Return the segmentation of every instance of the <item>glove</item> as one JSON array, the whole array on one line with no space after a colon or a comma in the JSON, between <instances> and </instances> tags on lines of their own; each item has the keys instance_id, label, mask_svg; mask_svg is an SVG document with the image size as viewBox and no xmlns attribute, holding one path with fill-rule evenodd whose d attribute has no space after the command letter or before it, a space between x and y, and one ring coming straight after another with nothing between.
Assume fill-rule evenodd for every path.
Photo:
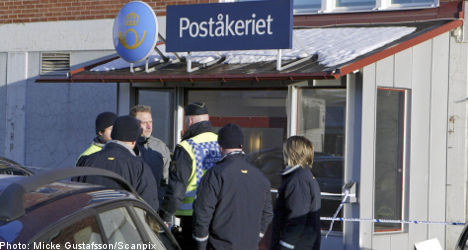
<instances>
[{"instance_id":1,"label":"glove","mask_svg":"<svg viewBox=\"0 0 468 250\"><path fill-rule=\"evenodd\" d=\"M196 241L195 239L197 250L206 250L208 240L202 241Z\"/></svg>"}]
</instances>

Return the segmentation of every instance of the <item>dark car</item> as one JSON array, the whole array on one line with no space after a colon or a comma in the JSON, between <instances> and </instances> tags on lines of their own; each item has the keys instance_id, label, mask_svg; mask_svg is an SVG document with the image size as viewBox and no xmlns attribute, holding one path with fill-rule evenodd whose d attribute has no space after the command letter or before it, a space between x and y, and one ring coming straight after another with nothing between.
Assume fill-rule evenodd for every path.
<instances>
[{"instance_id":1,"label":"dark car","mask_svg":"<svg viewBox=\"0 0 468 250\"><path fill-rule=\"evenodd\" d=\"M72 168L68 169L58 169L29 176L0 175L0 249L169 249L180 249L173 236L153 209L142 200L131 186L117 174L104 170L92 168ZM123 189L111 189L101 186L60 180L86 175L97 175L114 179Z\"/></svg>"},{"instance_id":2,"label":"dark car","mask_svg":"<svg viewBox=\"0 0 468 250\"><path fill-rule=\"evenodd\" d=\"M344 157L331 155L319 152L314 152L314 162L311 171L319 183L322 192L337 193L341 193L343 182L343 169ZM273 189L277 189L281 183L281 176L279 173L284 167L283 153L281 148L274 148L249 154L247 160L260 169L266 176L269 180Z\"/></svg>"},{"instance_id":3,"label":"dark car","mask_svg":"<svg viewBox=\"0 0 468 250\"><path fill-rule=\"evenodd\" d=\"M314 152L314 162L311 171L318 182L322 193L327 193L342 194L344 158L341 156L337 156L318 152ZM283 153L281 148L274 148L265 150L249 154L247 160L260 169L270 181L272 189L274 190L278 189L281 183L281 176L279 173L284 167ZM321 216L332 217L334 213L340 204L341 196L322 196L321 209ZM330 222L328 221L322 221L322 230L328 230ZM334 230L341 230L342 226L342 222L335 222Z\"/></svg>"}]
</instances>

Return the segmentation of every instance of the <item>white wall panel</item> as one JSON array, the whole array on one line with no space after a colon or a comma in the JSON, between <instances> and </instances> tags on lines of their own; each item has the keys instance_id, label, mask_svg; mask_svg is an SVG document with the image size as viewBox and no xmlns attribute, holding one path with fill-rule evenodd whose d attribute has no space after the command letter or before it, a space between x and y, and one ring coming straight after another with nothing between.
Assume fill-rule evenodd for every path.
<instances>
[{"instance_id":1,"label":"white wall panel","mask_svg":"<svg viewBox=\"0 0 468 250\"><path fill-rule=\"evenodd\" d=\"M389 235L378 235L373 238L373 247L372 249L386 250L390 250L393 249L391 243L391 236Z\"/></svg>"},{"instance_id":2,"label":"white wall panel","mask_svg":"<svg viewBox=\"0 0 468 250\"><path fill-rule=\"evenodd\" d=\"M431 124L430 131L429 173L429 202L428 206L429 210L429 219L433 221L445 221L445 207L444 205L446 196L445 192L446 182L446 147L447 131L448 87L449 55L449 34L446 33L433 39L432 54L433 61L432 66L431 101L430 120ZM437 238L443 246L445 243L445 227L442 225L429 225L428 239Z\"/></svg>"},{"instance_id":3,"label":"white wall panel","mask_svg":"<svg viewBox=\"0 0 468 250\"><path fill-rule=\"evenodd\" d=\"M413 249L413 247L409 247L408 244L408 233L400 233L398 234L391 234L391 242L390 242L392 250L406 250Z\"/></svg>"},{"instance_id":4,"label":"white wall panel","mask_svg":"<svg viewBox=\"0 0 468 250\"><path fill-rule=\"evenodd\" d=\"M394 59L395 63L394 64L395 69L394 72L394 87L397 88L404 88L409 89L411 88L412 78L412 64L413 60L412 53L413 48L409 48L407 49L396 54L395 53Z\"/></svg>"},{"instance_id":5,"label":"white wall panel","mask_svg":"<svg viewBox=\"0 0 468 250\"><path fill-rule=\"evenodd\" d=\"M466 145L468 132L467 119L467 102L456 102L468 96L467 82L468 76L467 71L468 65L467 61L468 49L468 43L457 43L454 37L450 37L450 55L449 78L449 91L448 114L447 127L448 125L447 144L447 163L446 167L447 171L446 200L446 217L447 221L466 221L467 217L467 165L467 150ZM446 249L453 249L462 227L458 226L446 226Z\"/></svg>"},{"instance_id":6,"label":"white wall panel","mask_svg":"<svg viewBox=\"0 0 468 250\"><path fill-rule=\"evenodd\" d=\"M409 201L409 219L414 220L428 220L428 209L429 155L430 113L431 69L432 41L427 41L418 45L413 48L412 83L412 100L411 123L411 151L409 171L410 175L409 192L410 190ZM427 226L409 224L409 244L412 245L427 238Z\"/></svg>"},{"instance_id":7,"label":"white wall panel","mask_svg":"<svg viewBox=\"0 0 468 250\"><path fill-rule=\"evenodd\" d=\"M113 19L99 19L95 20L60 21L56 22L37 22L27 23L5 24L0 25L0 34L9 34L0 36L0 52L9 51L61 51L84 50L105 50L114 49L113 40ZM165 17L158 17L159 28L161 34L165 35Z\"/></svg>"},{"instance_id":8,"label":"white wall panel","mask_svg":"<svg viewBox=\"0 0 468 250\"><path fill-rule=\"evenodd\" d=\"M376 63L376 78L377 86L380 87L387 87L391 88L395 85L393 84L394 66L394 59L393 55L383 59L377 62Z\"/></svg>"},{"instance_id":9,"label":"white wall panel","mask_svg":"<svg viewBox=\"0 0 468 250\"><path fill-rule=\"evenodd\" d=\"M376 95L376 86L375 71L376 73L375 63L364 68L363 73L362 120L364 121L362 124L362 136L361 140L362 144L361 149L361 171L359 192L360 212L361 218L373 218L374 213L373 209L374 185L374 166L375 158L374 154L375 136L375 117ZM364 248L373 249L372 237L373 233L373 222L360 222L360 241L359 245L361 249Z\"/></svg>"}]
</instances>

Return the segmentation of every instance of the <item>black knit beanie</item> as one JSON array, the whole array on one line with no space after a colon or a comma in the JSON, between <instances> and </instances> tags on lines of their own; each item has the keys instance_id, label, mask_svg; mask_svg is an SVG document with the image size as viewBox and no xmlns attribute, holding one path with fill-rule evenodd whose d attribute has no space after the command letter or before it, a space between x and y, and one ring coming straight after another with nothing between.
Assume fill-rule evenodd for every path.
<instances>
[{"instance_id":1,"label":"black knit beanie","mask_svg":"<svg viewBox=\"0 0 468 250\"><path fill-rule=\"evenodd\" d=\"M96 134L98 134L98 132L104 131L106 128L112 126L117 118L117 116L115 113L111 112L103 112L98 115L95 122Z\"/></svg>"},{"instance_id":2,"label":"black knit beanie","mask_svg":"<svg viewBox=\"0 0 468 250\"><path fill-rule=\"evenodd\" d=\"M191 103L186 106L184 112L185 110L185 115L188 116L199 115L208 114L208 111L206 107L205 103L197 102L193 102L195 103Z\"/></svg>"},{"instance_id":3,"label":"black knit beanie","mask_svg":"<svg viewBox=\"0 0 468 250\"><path fill-rule=\"evenodd\" d=\"M229 123L220 129L218 133L218 141L219 145L225 149L239 148L243 148L244 141L244 137L243 133L241 129L237 124Z\"/></svg>"},{"instance_id":4,"label":"black knit beanie","mask_svg":"<svg viewBox=\"0 0 468 250\"><path fill-rule=\"evenodd\" d=\"M141 134L141 132L140 121L133 117L128 115L124 116L121 116L116 119L111 133L111 139L116 140L130 142L136 141L137 139Z\"/></svg>"}]
</instances>

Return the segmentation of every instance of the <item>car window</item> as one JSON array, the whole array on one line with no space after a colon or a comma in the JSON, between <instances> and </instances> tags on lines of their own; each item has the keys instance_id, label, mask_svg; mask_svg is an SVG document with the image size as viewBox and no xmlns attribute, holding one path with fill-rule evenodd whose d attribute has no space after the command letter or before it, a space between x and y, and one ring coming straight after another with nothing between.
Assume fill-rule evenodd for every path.
<instances>
[{"instance_id":1,"label":"car window","mask_svg":"<svg viewBox=\"0 0 468 250\"><path fill-rule=\"evenodd\" d=\"M169 249L167 250L178 249L173 244L168 235L163 225L161 225L155 217L150 213L145 210L135 206L135 211L137 216L140 220L149 236L150 240L153 245L154 249Z\"/></svg>"},{"instance_id":2,"label":"car window","mask_svg":"<svg viewBox=\"0 0 468 250\"><path fill-rule=\"evenodd\" d=\"M129 244L142 244L143 241L138 232L137 229L128 212L124 207L114 209L103 212L98 215L101 221L105 236L109 244L120 244L124 243Z\"/></svg>"},{"instance_id":3,"label":"car window","mask_svg":"<svg viewBox=\"0 0 468 250\"><path fill-rule=\"evenodd\" d=\"M93 215L74 223L71 225L64 228L58 229L51 233L49 239L48 237L47 243L59 244L61 249L75 249L80 244L102 244L102 238L99 229L98 225Z\"/></svg>"}]
</instances>

